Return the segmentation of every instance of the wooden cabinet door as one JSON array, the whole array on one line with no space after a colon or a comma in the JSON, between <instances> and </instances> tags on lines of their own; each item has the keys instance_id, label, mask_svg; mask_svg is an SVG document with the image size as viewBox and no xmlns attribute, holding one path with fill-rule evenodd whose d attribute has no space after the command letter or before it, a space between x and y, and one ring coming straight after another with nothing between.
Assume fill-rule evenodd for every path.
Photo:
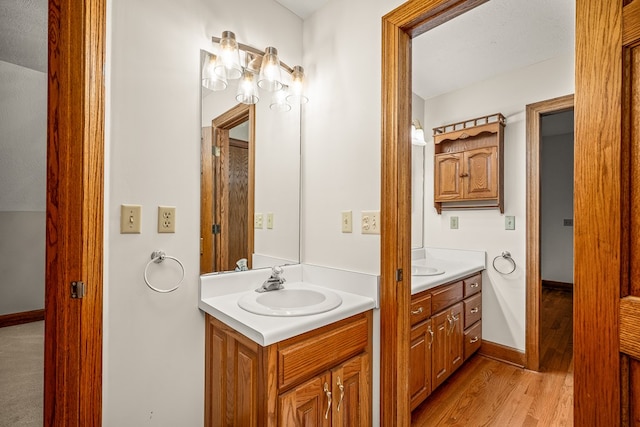
<instances>
[{"instance_id":1,"label":"wooden cabinet door","mask_svg":"<svg viewBox=\"0 0 640 427\"><path fill-rule=\"evenodd\" d=\"M431 320L428 320L413 326L411 330L409 377L409 384L411 401L410 405L412 411L431 393L431 350L434 339L434 333L431 327Z\"/></svg>"},{"instance_id":2,"label":"wooden cabinet door","mask_svg":"<svg viewBox=\"0 0 640 427\"><path fill-rule=\"evenodd\" d=\"M334 393L331 389L331 374L327 372L304 383L290 391L283 394L278 398L279 414L279 420L278 425L283 426L310 427L320 426L329 427L331 424L331 406L333 399L335 399Z\"/></svg>"},{"instance_id":3,"label":"wooden cabinet door","mask_svg":"<svg viewBox=\"0 0 640 427\"><path fill-rule=\"evenodd\" d=\"M371 426L371 391L369 355L363 354L352 359L332 371L333 394L332 417L332 427L350 427Z\"/></svg>"},{"instance_id":4,"label":"wooden cabinet door","mask_svg":"<svg viewBox=\"0 0 640 427\"><path fill-rule=\"evenodd\" d=\"M462 174L463 179L462 188L462 197L466 199L494 199L498 197L498 176L497 147L488 147L471 150L464 152L464 162Z\"/></svg>"},{"instance_id":5,"label":"wooden cabinet door","mask_svg":"<svg viewBox=\"0 0 640 427\"><path fill-rule=\"evenodd\" d=\"M464 338L463 323L464 325L463 303L460 302L448 309L450 317L450 323L448 336L449 354L448 362L449 364L449 373L454 371L464 362Z\"/></svg>"},{"instance_id":6,"label":"wooden cabinet door","mask_svg":"<svg viewBox=\"0 0 640 427\"><path fill-rule=\"evenodd\" d=\"M432 389L435 389L449 376L448 365L448 332L450 325L447 319L449 315L448 311L444 310L431 318L434 337L432 347Z\"/></svg>"},{"instance_id":7,"label":"wooden cabinet door","mask_svg":"<svg viewBox=\"0 0 640 427\"><path fill-rule=\"evenodd\" d=\"M462 190L460 178L462 171L462 157L461 153L448 153L444 154L439 154L435 155L434 170L434 200L437 202L449 201L458 199L462 197Z\"/></svg>"}]
</instances>

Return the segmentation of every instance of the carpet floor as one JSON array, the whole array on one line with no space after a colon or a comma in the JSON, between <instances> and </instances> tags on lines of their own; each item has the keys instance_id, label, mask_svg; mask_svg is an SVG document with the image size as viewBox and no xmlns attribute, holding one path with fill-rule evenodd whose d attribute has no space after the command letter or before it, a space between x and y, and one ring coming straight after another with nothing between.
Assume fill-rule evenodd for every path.
<instances>
[{"instance_id":1,"label":"carpet floor","mask_svg":"<svg viewBox=\"0 0 640 427\"><path fill-rule=\"evenodd\" d=\"M44 321L30 323L0 328L0 427L34 427L43 425L43 386L44 364Z\"/></svg>"}]
</instances>

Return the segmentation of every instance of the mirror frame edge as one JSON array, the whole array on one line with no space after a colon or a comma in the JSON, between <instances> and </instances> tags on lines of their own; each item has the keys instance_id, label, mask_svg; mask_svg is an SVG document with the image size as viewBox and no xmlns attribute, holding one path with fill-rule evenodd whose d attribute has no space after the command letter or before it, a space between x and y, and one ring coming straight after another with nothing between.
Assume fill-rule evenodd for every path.
<instances>
[{"instance_id":1,"label":"mirror frame edge","mask_svg":"<svg viewBox=\"0 0 640 427\"><path fill-rule=\"evenodd\" d=\"M385 394L380 403L380 419L383 426L409 426L411 422L411 412L409 404L408 373L410 333L409 314L411 295L411 279L409 274L403 281L402 271L410 271L411 251L411 145L400 142L410 140L411 108L411 39L484 3L489 0L410 0L382 17L381 130L381 245L380 284L380 340L381 344L380 357L380 387Z\"/></svg>"}]
</instances>

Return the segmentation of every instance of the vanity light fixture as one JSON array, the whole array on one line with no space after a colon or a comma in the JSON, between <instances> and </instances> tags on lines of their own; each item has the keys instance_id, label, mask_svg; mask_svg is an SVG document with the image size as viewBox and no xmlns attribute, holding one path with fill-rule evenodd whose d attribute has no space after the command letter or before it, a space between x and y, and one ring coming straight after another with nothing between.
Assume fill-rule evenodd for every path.
<instances>
[{"instance_id":1,"label":"vanity light fixture","mask_svg":"<svg viewBox=\"0 0 640 427\"><path fill-rule=\"evenodd\" d=\"M277 49L271 46L266 48L264 52L249 46L237 42L234 33L230 31L224 31L221 38L212 37L213 42L219 46L216 54L210 54L205 59L202 72L202 85L210 90L219 91L225 90L228 85L228 80L239 80L236 98L239 102L246 104L255 104L260 100L259 88L273 93L270 108L277 111L290 111L292 103L303 104L309 100L304 94L304 69L300 66L291 67L279 60Z\"/></svg>"},{"instance_id":2,"label":"vanity light fixture","mask_svg":"<svg viewBox=\"0 0 640 427\"><path fill-rule=\"evenodd\" d=\"M425 146L426 144L425 138L424 131L418 119L414 119L412 122L411 129L412 145L419 146Z\"/></svg>"}]
</instances>

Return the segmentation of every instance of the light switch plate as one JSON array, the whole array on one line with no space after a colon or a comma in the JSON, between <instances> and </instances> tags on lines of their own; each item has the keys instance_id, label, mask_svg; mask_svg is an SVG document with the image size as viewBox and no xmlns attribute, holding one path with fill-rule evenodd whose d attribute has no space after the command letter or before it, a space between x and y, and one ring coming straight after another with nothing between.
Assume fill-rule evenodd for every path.
<instances>
[{"instance_id":1,"label":"light switch plate","mask_svg":"<svg viewBox=\"0 0 640 427\"><path fill-rule=\"evenodd\" d=\"M458 216L451 216L450 219L450 229L458 229L459 227L459 221Z\"/></svg>"},{"instance_id":2,"label":"light switch plate","mask_svg":"<svg viewBox=\"0 0 640 427\"><path fill-rule=\"evenodd\" d=\"M506 216L505 219L505 230L515 230L515 216Z\"/></svg>"},{"instance_id":3,"label":"light switch plate","mask_svg":"<svg viewBox=\"0 0 640 427\"><path fill-rule=\"evenodd\" d=\"M352 211L343 211L341 214L341 227L342 233L352 233Z\"/></svg>"},{"instance_id":4,"label":"light switch plate","mask_svg":"<svg viewBox=\"0 0 640 427\"><path fill-rule=\"evenodd\" d=\"M121 234L137 234L141 233L141 205L124 205L124 203L121 207L121 213L120 230Z\"/></svg>"},{"instance_id":5,"label":"light switch plate","mask_svg":"<svg viewBox=\"0 0 640 427\"><path fill-rule=\"evenodd\" d=\"M272 213L267 213L267 229L273 229L274 225L274 214Z\"/></svg>"},{"instance_id":6,"label":"light switch plate","mask_svg":"<svg viewBox=\"0 0 640 427\"><path fill-rule=\"evenodd\" d=\"M362 211L361 226L362 234L380 234L380 211Z\"/></svg>"}]
</instances>

